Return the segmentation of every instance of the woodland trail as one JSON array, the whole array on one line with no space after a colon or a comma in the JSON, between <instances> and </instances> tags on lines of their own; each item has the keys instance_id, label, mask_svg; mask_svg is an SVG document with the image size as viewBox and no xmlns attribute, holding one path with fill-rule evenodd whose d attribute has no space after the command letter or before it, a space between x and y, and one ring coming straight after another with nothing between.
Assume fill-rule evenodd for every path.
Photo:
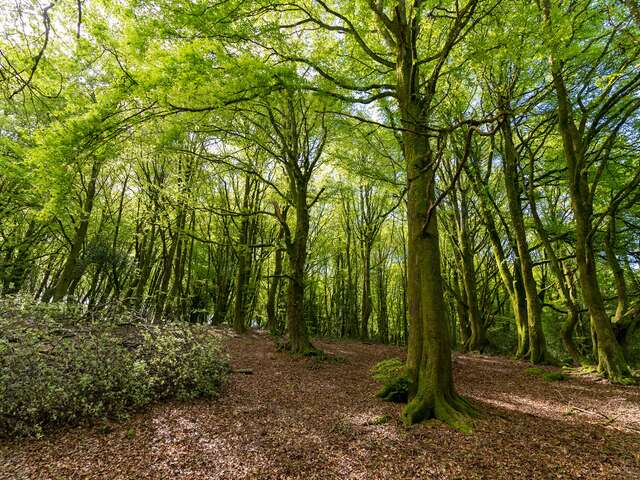
<instances>
[{"instance_id":1,"label":"woodland trail","mask_svg":"<svg viewBox=\"0 0 640 480\"><path fill-rule=\"evenodd\" d=\"M369 377L368 369L380 359L401 355L400 348L349 341L316 341L316 345L338 360L295 359L275 351L273 342L267 335L252 333L241 337L229 335L228 343L233 369L252 368L253 374L234 374L220 399L162 403L124 422L59 432L40 439L0 444L0 479L418 479L547 479L551 478L640 479L640 387L616 387L587 378L572 378L564 382L551 382L526 374L527 364L503 358L474 355L457 355L454 362L457 388L485 413L472 434L463 434L434 421L407 429L397 421L401 406L381 402L373 396L379 386Z\"/></svg>"}]
</instances>

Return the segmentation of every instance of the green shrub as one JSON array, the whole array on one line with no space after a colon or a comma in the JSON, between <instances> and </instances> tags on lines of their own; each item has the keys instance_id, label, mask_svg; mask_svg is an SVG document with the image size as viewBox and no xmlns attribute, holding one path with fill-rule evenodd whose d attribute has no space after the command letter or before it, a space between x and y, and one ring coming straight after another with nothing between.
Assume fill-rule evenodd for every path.
<instances>
[{"instance_id":1,"label":"green shrub","mask_svg":"<svg viewBox=\"0 0 640 480\"><path fill-rule=\"evenodd\" d=\"M220 339L206 327L178 324L151 325L125 322L122 316L99 320L80 315L75 311L59 307L19 305L5 300L0 301L0 437L39 435L53 427L88 423L105 418L123 419L129 413L159 399L174 397L181 399L215 395L226 377L229 368Z\"/></svg>"},{"instance_id":2,"label":"green shrub","mask_svg":"<svg viewBox=\"0 0 640 480\"><path fill-rule=\"evenodd\" d=\"M525 371L528 375L535 376L542 376L545 374L545 370L543 368L537 367L530 367L525 370Z\"/></svg>"}]
</instances>

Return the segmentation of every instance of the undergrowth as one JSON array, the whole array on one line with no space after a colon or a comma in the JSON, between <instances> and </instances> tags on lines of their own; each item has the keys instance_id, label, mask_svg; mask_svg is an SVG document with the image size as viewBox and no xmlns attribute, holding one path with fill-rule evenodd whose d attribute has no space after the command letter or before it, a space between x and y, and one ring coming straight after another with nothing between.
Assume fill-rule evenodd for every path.
<instances>
[{"instance_id":1,"label":"undergrowth","mask_svg":"<svg viewBox=\"0 0 640 480\"><path fill-rule=\"evenodd\" d=\"M201 396L215 397L227 375L228 365L220 339L206 327L174 323L155 325L131 322L125 312L105 318L88 317L75 307L22 303L14 299L0 299L0 437L38 436L55 427L92 423L102 419L122 419L132 412L154 401L167 398L188 399Z\"/></svg>"}]
</instances>

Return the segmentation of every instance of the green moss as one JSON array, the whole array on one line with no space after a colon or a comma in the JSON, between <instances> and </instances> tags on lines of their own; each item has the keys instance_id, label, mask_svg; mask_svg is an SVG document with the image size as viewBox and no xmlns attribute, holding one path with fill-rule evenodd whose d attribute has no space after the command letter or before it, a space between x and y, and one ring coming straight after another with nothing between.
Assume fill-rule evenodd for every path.
<instances>
[{"instance_id":1,"label":"green moss","mask_svg":"<svg viewBox=\"0 0 640 480\"><path fill-rule=\"evenodd\" d=\"M406 403L408 400L408 394L410 385L410 381L406 374L405 365L399 358L390 358L382 361L373 366L370 371L375 380L383 384L383 387L377 392L376 396L386 401L401 403Z\"/></svg>"},{"instance_id":2,"label":"green moss","mask_svg":"<svg viewBox=\"0 0 640 480\"><path fill-rule=\"evenodd\" d=\"M543 374L543 378L548 381L563 381L568 379L568 378L565 374L558 372L547 372Z\"/></svg>"},{"instance_id":3,"label":"green moss","mask_svg":"<svg viewBox=\"0 0 640 480\"><path fill-rule=\"evenodd\" d=\"M373 366L370 371L374 379L385 384L392 382L397 378L403 375L405 364L398 358L390 358L382 361Z\"/></svg>"},{"instance_id":4,"label":"green moss","mask_svg":"<svg viewBox=\"0 0 640 480\"><path fill-rule=\"evenodd\" d=\"M422 396L418 395L410 402L406 406L401 415L401 419L406 426L410 426L429 419L437 419L458 430L464 433L471 433L473 430L473 419L478 417L478 413L474 407L462 397L455 394L446 398L439 396L435 398L432 402L426 402Z\"/></svg>"},{"instance_id":5,"label":"green moss","mask_svg":"<svg viewBox=\"0 0 640 480\"><path fill-rule=\"evenodd\" d=\"M529 375L534 376L542 376L546 374L545 370L539 367L531 367L526 369L525 368L525 372Z\"/></svg>"}]
</instances>

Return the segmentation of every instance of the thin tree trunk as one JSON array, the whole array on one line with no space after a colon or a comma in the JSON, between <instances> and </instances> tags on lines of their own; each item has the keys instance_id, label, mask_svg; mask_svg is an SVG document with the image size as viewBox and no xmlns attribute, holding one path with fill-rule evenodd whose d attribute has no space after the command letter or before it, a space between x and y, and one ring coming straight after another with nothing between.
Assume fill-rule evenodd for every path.
<instances>
[{"instance_id":1,"label":"thin tree trunk","mask_svg":"<svg viewBox=\"0 0 640 480\"><path fill-rule=\"evenodd\" d=\"M368 242L368 238L363 241L362 251L363 269L362 300L360 335L361 339L366 340L369 336L369 322L372 311L371 280L371 246Z\"/></svg>"},{"instance_id":2,"label":"thin tree trunk","mask_svg":"<svg viewBox=\"0 0 640 480\"><path fill-rule=\"evenodd\" d=\"M481 351L486 346L487 342L484 326L480 314L477 292L477 281L474 262L474 257L470 240L470 233L468 229L468 208L466 196L461 189L461 196L459 206L459 214L456 222L458 237L458 242L460 247L462 268L461 275L465 294L468 318L471 332L463 346L466 350L475 351Z\"/></svg>"},{"instance_id":3,"label":"thin tree trunk","mask_svg":"<svg viewBox=\"0 0 640 480\"><path fill-rule=\"evenodd\" d=\"M489 205L490 201L486 198L489 194L483 180L475 167L469 167L467 172L472 181L472 185L479 200L479 210L491 244L492 250L502 282L509 295L516 328L517 345L515 354L516 358L524 358L528 351L529 342L526 299L519 262L513 262L513 274L509 269L501 238L499 234Z\"/></svg>"},{"instance_id":4,"label":"thin tree trunk","mask_svg":"<svg viewBox=\"0 0 640 480\"><path fill-rule=\"evenodd\" d=\"M545 362L548 358L541 320L542 309L533 272L533 263L530 256L522 212L520 196L520 181L518 173L518 157L513 141L513 135L508 114L501 124L504 143L504 176L510 217L514 232L518 257L521 269L523 284L526 295L529 342L528 358L533 363ZM510 106L507 101L503 100L502 111L509 111Z\"/></svg>"},{"instance_id":5,"label":"thin tree trunk","mask_svg":"<svg viewBox=\"0 0 640 480\"><path fill-rule=\"evenodd\" d=\"M72 244L61 275L52 291L49 295L45 295L45 301L50 299L55 302L61 301L67 294L71 284L82 275L83 269L79 268L78 260L87 234L95 198L97 181L101 165L99 159L94 159L85 198L80 220L73 239Z\"/></svg>"},{"instance_id":6,"label":"thin tree trunk","mask_svg":"<svg viewBox=\"0 0 640 480\"><path fill-rule=\"evenodd\" d=\"M596 338L596 347L598 362L598 371L606 375L613 382L626 382L631 373L621 348L615 336L610 319L606 311L598 281L596 263L593 246L593 208L584 146L573 117L572 107L565 83L561 66L554 51L551 51L550 66L558 103L558 127L563 144L568 186L576 227L576 259L583 298L589 312ZM551 7L550 0L543 0L543 12L548 34L551 27Z\"/></svg>"},{"instance_id":7,"label":"thin tree trunk","mask_svg":"<svg viewBox=\"0 0 640 480\"><path fill-rule=\"evenodd\" d=\"M274 335L277 331L278 324L277 311L277 298L280 287L280 282L283 270L283 250L280 245L284 237L284 231L280 226L278 237L278 244L275 250L274 257L274 271L271 283L269 287L266 310L267 310L267 329Z\"/></svg>"}]
</instances>

